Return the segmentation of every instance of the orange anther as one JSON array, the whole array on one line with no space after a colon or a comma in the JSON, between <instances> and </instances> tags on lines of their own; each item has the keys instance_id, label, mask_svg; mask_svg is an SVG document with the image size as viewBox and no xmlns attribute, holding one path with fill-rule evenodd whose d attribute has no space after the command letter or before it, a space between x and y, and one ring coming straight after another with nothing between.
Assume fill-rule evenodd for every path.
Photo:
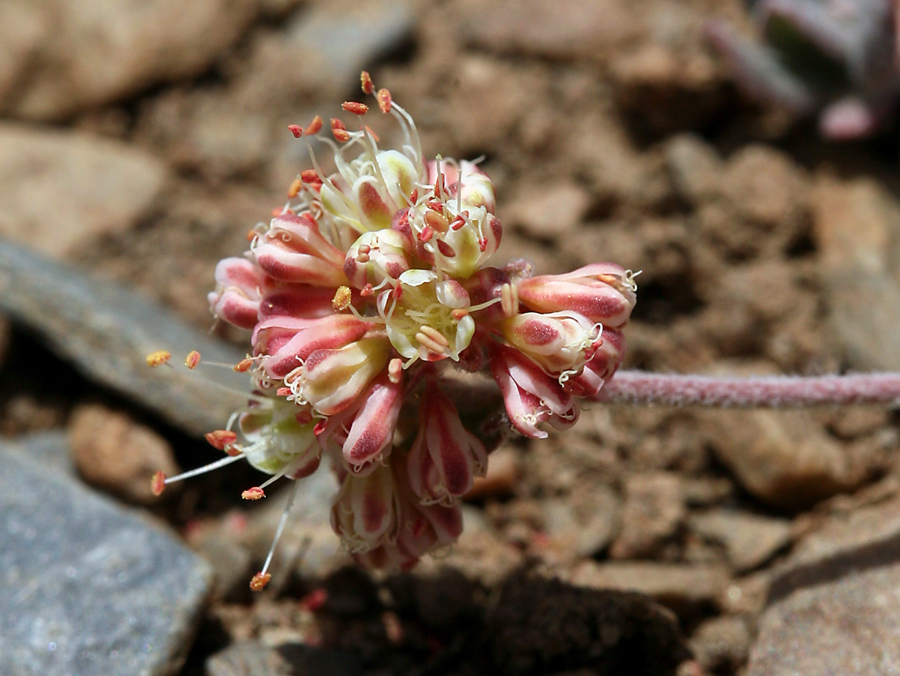
<instances>
[{"instance_id":1,"label":"orange anther","mask_svg":"<svg viewBox=\"0 0 900 676\"><path fill-rule=\"evenodd\" d=\"M378 91L376 96L381 113L387 113L391 110L392 104L392 98L388 89L383 88Z\"/></svg>"},{"instance_id":2,"label":"orange anther","mask_svg":"<svg viewBox=\"0 0 900 676\"><path fill-rule=\"evenodd\" d=\"M459 308L451 311L451 315L455 320L459 321L465 317L469 315L469 311L463 308Z\"/></svg>"},{"instance_id":3,"label":"orange anther","mask_svg":"<svg viewBox=\"0 0 900 676\"><path fill-rule=\"evenodd\" d=\"M419 241L425 243L431 240L434 234L433 230L430 226L426 225L419 234L418 237ZM433 213L432 211L428 213Z\"/></svg>"},{"instance_id":4,"label":"orange anther","mask_svg":"<svg viewBox=\"0 0 900 676\"><path fill-rule=\"evenodd\" d=\"M242 492L241 497L245 500L255 501L266 497L263 489L259 487L253 487Z\"/></svg>"},{"instance_id":5,"label":"orange anther","mask_svg":"<svg viewBox=\"0 0 900 676\"><path fill-rule=\"evenodd\" d=\"M252 359L248 357L242 360L236 364L232 367L233 371L243 373L250 369L253 363Z\"/></svg>"},{"instance_id":6,"label":"orange anther","mask_svg":"<svg viewBox=\"0 0 900 676\"><path fill-rule=\"evenodd\" d=\"M338 142L345 142L349 140L350 136L344 123L335 118L331 118L331 129L333 135Z\"/></svg>"},{"instance_id":7,"label":"orange anther","mask_svg":"<svg viewBox=\"0 0 900 676\"><path fill-rule=\"evenodd\" d=\"M201 356L199 352L193 349L187 356L184 363L189 369L194 370L201 360Z\"/></svg>"},{"instance_id":8,"label":"orange anther","mask_svg":"<svg viewBox=\"0 0 900 676\"><path fill-rule=\"evenodd\" d=\"M358 102L351 101L347 101L342 104L342 109L347 112L357 115L365 115L368 111L368 105Z\"/></svg>"},{"instance_id":9,"label":"orange anther","mask_svg":"<svg viewBox=\"0 0 900 676\"><path fill-rule=\"evenodd\" d=\"M286 397L292 394L291 388L287 387L279 387L276 391L276 396L282 397Z\"/></svg>"},{"instance_id":10,"label":"orange anther","mask_svg":"<svg viewBox=\"0 0 900 676\"><path fill-rule=\"evenodd\" d=\"M376 132L370 127L368 125L364 125L366 132L373 138L376 143L380 142L380 138Z\"/></svg>"},{"instance_id":11,"label":"orange anther","mask_svg":"<svg viewBox=\"0 0 900 676\"><path fill-rule=\"evenodd\" d=\"M237 435L235 432L228 430L217 430L204 435L209 444L218 450L224 450L229 446L233 444L237 441Z\"/></svg>"},{"instance_id":12,"label":"orange anther","mask_svg":"<svg viewBox=\"0 0 900 676\"><path fill-rule=\"evenodd\" d=\"M344 311L350 306L352 294L350 288L346 286L340 286L336 291L332 303L333 309L337 312Z\"/></svg>"},{"instance_id":13,"label":"orange anther","mask_svg":"<svg viewBox=\"0 0 900 676\"><path fill-rule=\"evenodd\" d=\"M388 369L388 376L391 383L398 384L402 377L402 360L398 358L394 358L389 362Z\"/></svg>"},{"instance_id":14,"label":"orange anther","mask_svg":"<svg viewBox=\"0 0 900 676\"><path fill-rule=\"evenodd\" d=\"M158 471L153 476L151 482L151 490L153 495L157 496L161 495L165 488L165 484L166 476L164 472Z\"/></svg>"},{"instance_id":15,"label":"orange anther","mask_svg":"<svg viewBox=\"0 0 900 676\"><path fill-rule=\"evenodd\" d=\"M261 591L268 583L271 579L271 574L265 573L260 572L260 573L255 574L251 580L250 585L251 590L256 591Z\"/></svg>"},{"instance_id":16,"label":"orange anther","mask_svg":"<svg viewBox=\"0 0 900 676\"><path fill-rule=\"evenodd\" d=\"M316 115L307 127L302 132L307 136L314 135L320 131L323 125L322 117Z\"/></svg>"},{"instance_id":17,"label":"orange anther","mask_svg":"<svg viewBox=\"0 0 900 676\"><path fill-rule=\"evenodd\" d=\"M372 94L374 90L374 85L372 79L370 75L367 71L363 70L361 73L361 87L363 92L368 95Z\"/></svg>"},{"instance_id":18,"label":"orange anther","mask_svg":"<svg viewBox=\"0 0 900 676\"><path fill-rule=\"evenodd\" d=\"M166 363L170 360L171 356L170 352L166 350L158 350L148 354L146 357L146 364L151 367L156 367Z\"/></svg>"},{"instance_id":19,"label":"orange anther","mask_svg":"<svg viewBox=\"0 0 900 676\"><path fill-rule=\"evenodd\" d=\"M308 183L316 182L320 182L321 180L316 170L312 169L308 169L301 172L300 177L303 182Z\"/></svg>"},{"instance_id":20,"label":"orange anther","mask_svg":"<svg viewBox=\"0 0 900 676\"><path fill-rule=\"evenodd\" d=\"M246 235L247 242L251 242L257 237L258 233L253 229L249 229Z\"/></svg>"},{"instance_id":21,"label":"orange anther","mask_svg":"<svg viewBox=\"0 0 900 676\"><path fill-rule=\"evenodd\" d=\"M296 124L288 125L288 129L294 136L294 137L299 139L303 134L303 128Z\"/></svg>"},{"instance_id":22,"label":"orange anther","mask_svg":"<svg viewBox=\"0 0 900 676\"><path fill-rule=\"evenodd\" d=\"M293 180L288 190L288 198L292 199L296 197L299 193L303 185L303 181L298 177Z\"/></svg>"},{"instance_id":23,"label":"orange anther","mask_svg":"<svg viewBox=\"0 0 900 676\"><path fill-rule=\"evenodd\" d=\"M410 195L410 201L412 204L416 204L418 200L418 188L414 188Z\"/></svg>"}]
</instances>

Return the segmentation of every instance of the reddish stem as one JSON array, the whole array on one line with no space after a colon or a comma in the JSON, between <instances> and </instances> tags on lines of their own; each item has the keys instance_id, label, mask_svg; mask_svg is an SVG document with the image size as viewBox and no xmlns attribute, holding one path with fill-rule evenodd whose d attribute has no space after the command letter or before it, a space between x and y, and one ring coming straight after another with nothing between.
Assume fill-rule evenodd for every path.
<instances>
[{"instance_id":1,"label":"reddish stem","mask_svg":"<svg viewBox=\"0 0 900 676\"><path fill-rule=\"evenodd\" d=\"M900 404L900 373L884 373L814 376L730 377L660 374L632 371L621 371L605 385L599 396L599 400L614 403L679 406L694 405L717 407L753 407L772 408L859 404Z\"/></svg>"}]
</instances>

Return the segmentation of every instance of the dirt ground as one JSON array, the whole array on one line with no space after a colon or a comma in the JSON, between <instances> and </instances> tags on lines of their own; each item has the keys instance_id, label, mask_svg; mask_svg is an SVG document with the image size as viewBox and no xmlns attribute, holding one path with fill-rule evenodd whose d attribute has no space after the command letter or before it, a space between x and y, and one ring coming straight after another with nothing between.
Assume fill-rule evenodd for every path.
<instances>
[{"instance_id":1,"label":"dirt ground","mask_svg":"<svg viewBox=\"0 0 900 676\"><path fill-rule=\"evenodd\" d=\"M852 268L831 223L887 223L888 244L871 235L873 255L895 250L899 177L895 135L838 145L823 143L811 121L794 122L746 100L702 40L703 25L712 17L728 17L747 27L741 3L704 0L418 1L407 8L410 28L374 52L365 66L417 120L426 154L484 159L482 166L494 180L504 232L500 259L530 258L539 271L560 272L595 261L612 261L641 272L625 367L672 373L812 374L900 367L892 350L870 345L898 311L854 290ZM243 571L259 565L260 550L244 542L236 580L219 584L181 674L203 674L208 656L244 640L278 646L297 673L316 673L299 655L304 642L358 655L347 673L493 673L499 663L510 673L630 673L629 664L653 673L712 674L742 674L765 599L765 577L822 518L896 496L900 489L896 451L900 419L883 409L752 412L594 406L572 431L542 440L511 439L493 454L491 478L467 503L465 536L451 552L408 575L385 579L346 569L309 577L302 561L275 560L289 574L260 596L244 593ZM303 56L284 47L284 32L319 10L340 18L351 2L274 2L201 68L43 121L41 127L111 139L162 161L165 179L129 224L84 233L60 256L90 272L119 281L161 301L201 331L211 324L206 300L217 260L244 251L246 231L281 203L294 175L309 162L285 126L335 114L344 99L361 97L354 78L336 82L325 76L328 54ZM124 411L173 449L177 463L188 469L212 457L187 436L91 385L17 328L6 339L0 430L9 439L40 428L90 432L108 410ZM230 541L221 534L254 512L238 498L253 471L233 469L192 484L164 505L147 502L139 491L99 476L91 482L170 521L201 552ZM601 649L612 626L634 639L628 649L645 661L610 662ZM608 588L635 588L655 603L603 596ZM593 608L606 618L591 630L576 616ZM220 328L221 337L243 347L246 335ZM886 276L900 279L900 267L889 252ZM689 653L664 619L675 616ZM21 364L34 351L44 355L36 369ZM381 124L382 141L396 137L397 129ZM84 403L101 403L97 423Z\"/></svg>"}]
</instances>

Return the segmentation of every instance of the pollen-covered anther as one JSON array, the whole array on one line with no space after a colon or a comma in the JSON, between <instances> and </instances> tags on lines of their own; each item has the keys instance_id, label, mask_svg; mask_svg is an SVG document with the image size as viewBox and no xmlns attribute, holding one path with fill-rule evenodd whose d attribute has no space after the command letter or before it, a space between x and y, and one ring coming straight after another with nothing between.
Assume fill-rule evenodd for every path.
<instances>
[{"instance_id":1,"label":"pollen-covered anther","mask_svg":"<svg viewBox=\"0 0 900 676\"><path fill-rule=\"evenodd\" d=\"M418 240L424 243L429 242L432 238L434 234L434 230L431 226L426 225L418 235Z\"/></svg>"},{"instance_id":2,"label":"pollen-covered anther","mask_svg":"<svg viewBox=\"0 0 900 676\"><path fill-rule=\"evenodd\" d=\"M337 289L332 301L332 305L335 311L339 312L344 311L350 307L352 295L350 288L346 286L342 286Z\"/></svg>"},{"instance_id":3,"label":"pollen-covered anther","mask_svg":"<svg viewBox=\"0 0 900 676\"><path fill-rule=\"evenodd\" d=\"M205 434L205 438L209 444L218 450L223 451L229 446L233 445L237 440L237 434L231 430L218 430Z\"/></svg>"},{"instance_id":4,"label":"pollen-covered anther","mask_svg":"<svg viewBox=\"0 0 900 676\"><path fill-rule=\"evenodd\" d=\"M199 364L201 360L201 356L199 352L195 350L191 350L186 357L184 362L186 367L192 370Z\"/></svg>"},{"instance_id":5,"label":"pollen-covered anther","mask_svg":"<svg viewBox=\"0 0 900 676\"><path fill-rule=\"evenodd\" d=\"M347 112L357 115L365 115L369 109L367 105L359 102L347 101L342 104L342 109Z\"/></svg>"},{"instance_id":6,"label":"pollen-covered anther","mask_svg":"<svg viewBox=\"0 0 900 676\"><path fill-rule=\"evenodd\" d=\"M149 367L156 367L165 364L171 359L171 353L166 350L158 350L150 353L146 356L146 362Z\"/></svg>"},{"instance_id":7,"label":"pollen-covered anther","mask_svg":"<svg viewBox=\"0 0 900 676\"><path fill-rule=\"evenodd\" d=\"M442 214L434 210L429 209L425 211L424 220L427 226L432 228L435 232L446 233L450 224L447 218Z\"/></svg>"},{"instance_id":8,"label":"pollen-covered anther","mask_svg":"<svg viewBox=\"0 0 900 676\"><path fill-rule=\"evenodd\" d=\"M469 315L469 311L466 309L459 308L461 309L456 309L452 310L451 315L454 319L458 321Z\"/></svg>"},{"instance_id":9,"label":"pollen-covered anther","mask_svg":"<svg viewBox=\"0 0 900 676\"><path fill-rule=\"evenodd\" d=\"M243 500L255 501L266 497L265 491L259 487L253 487L242 492L241 496Z\"/></svg>"},{"instance_id":10,"label":"pollen-covered anther","mask_svg":"<svg viewBox=\"0 0 900 676\"><path fill-rule=\"evenodd\" d=\"M334 137L337 141L342 143L349 141L350 135L344 123L336 118L332 118L330 123L331 125L331 130Z\"/></svg>"},{"instance_id":11,"label":"pollen-covered anther","mask_svg":"<svg viewBox=\"0 0 900 676\"><path fill-rule=\"evenodd\" d=\"M165 473L161 471L157 471L153 476L151 480L151 490L153 495L157 496L161 495L165 488L165 483L166 477Z\"/></svg>"},{"instance_id":12,"label":"pollen-covered anther","mask_svg":"<svg viewBox=\"0 0 900 676\"><path fill-rule=\"evenodd\" d=\"M252 591L262 591L271 579L271 574L261 572L254 575L252 578L249 586Z\"/></svg>"},{"instance_id":13,"label":"pollen-covered anther","mask_svg":"<svg viewBox=\"0 0 900 676\"><path fill-rule=\"evenodd\" d=\"M253 242L256 238L258 235L257 231L254 229L249 229L246 235L246 240L249 242Z\"/></svg>"},{"instance_id":14,"label":"pollen-covered anther","mask_svg":"<svg viewBox=\"0 0 900 676\"><path fill-rule=\"evenodd\" d=\"M323 121L320 116L316 115L307 127L303 131L304 135L311 136L316 134L322 129L323 125Z\"/></svg>"},{"instance_id":15,"label":"pollen-covered anther","mask_svg":"<svg viewBox=\"0 0 900 676\"><path fill-rule=\"evenodd\" d=\"M302 178L298 177L294 179L289 187L287 195L289 199L295 198L299 193L303 185Z\"/></svg>"},{"instance_id":16,"label":"pollen-covered anther","mask_svg":"<svg viewBox=\"0 0 900 676\"><path fill-rule=\"evenodd\" d=\"M388 89L382 88L377 92L376 97L380 109L382 113L386 113L390 112L392 105L392 98Z\"/></svg>"},{"instance_id":17,"label":"pollen-covered anther","mask_svg":"<svg viewBox=\"0 0 900 676\"><path fill-rule=\"evenodd\" d=\"M363 92L368 95L372 94L374 90L374 85L371 77L368 71L363 70L361 73L361 88Z\"/></svg>"},{"instance_id":18,"label":"pollen-covered anther","mask_svg":"<svg viewBox=\"0 0 900 676\"><path fill-rule=\"evenodd\" d=\"M464 227L466 223L466 219L462 214L455 217L450 223L450 227L453 231L457 231Z\"/></svg>"},{"instance_id":19,"label":"pollen-covered anther","mask_svg":"<svg viewBox=\"0 0 900 676\"><path fill-rule=\"evenodd\" d=\"M388 377L391 383L398 384L402 377L403 364L401 358L394 358L389 362L388 369Z\"/></svg>"},{"instance_id":20,"label":"pollen-covered anther","mask_svg":"<svg viewBox=\"0 0 900 676\"><path fill-rule=\"evenodd\" d=\"M232 368L233 371L241 373L245 372L249 370L253 364L253 358L248 357L235 364Z\"/></svg>"},{"instance_id":21,"label":"pollen-covered anther","mask_svg":"<svg viewBox=\"0 0 900 676\"><path fill-rule=\"evenodd\" d=\"M371 283L367 283L360 292L361 297L367 297L373 295L374 291L373 287Z\"/></svg>"},{"instance_id":22,"label":"pollen-covered anther","mask_svg":"<svg viewBox=\"0 0 900 676\"><path fill-rule=\"evenodd\" d=\"M293 393L289 387L279 387L276 391L276 396L281 397L286 397L291 395Z\"/></svg>"},{"instance_id":23,"label":"pollen-covered anther","mask_svg":"<svg viewBox=\"0 0 900 676\"><path fill-rule=\"evenodd\" d=\"M294 137L300 139L303 135L303 129L300 125L292 124L288 126L288 130L292 133Z\"/></svg>"}]
</instances>

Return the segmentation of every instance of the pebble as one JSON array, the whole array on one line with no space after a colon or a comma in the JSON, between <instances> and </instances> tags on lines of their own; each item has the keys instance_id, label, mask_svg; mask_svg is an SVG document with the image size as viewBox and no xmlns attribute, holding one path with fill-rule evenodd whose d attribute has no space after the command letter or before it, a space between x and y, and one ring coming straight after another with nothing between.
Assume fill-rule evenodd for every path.
<instances>
[{"instance_id":1,"label":"pebble","mask_svg":"<svg viewBox=\"0 0 900 676\"><path fill-rule=\"evenodd\" d=\"M58 258L88 245L99 236L121 233L135 224L158 197L167 179L167 171L162 162L152 155L116 141L78 132L40 130L3 122L0 126L0 234ZM55 203L65 208L51 208L47 200L51 194Z\"/></svg>"},{"instance_id":2,"label":"pebble","mask_svg":"<svg viewBox=\"0 0 900 676\"><path fill-rule=\"evenodd\" d=\"M891 266L893 246L900 236L900 205L872 180L858 179L848 182L823 177L816 181L814 192L814 238L819 251L822 271L821 276L828 305L830 325L850 367L861 371L900 369L900 343L896 340L900 327L900 269Z\"/></svg>"},{"instance_id":3,"label":"pebble","mask_svg":"<svg viewBox=\"0 0 900 676\"><path fill-rule=\"evenodd\" d=\"M694 134L685 133L674 137L665 143L664 150L665 165L669 172L677 195L688 204L697 205L712 198L716 193L721 176L723 163L715 148Z\"/></svg>"},{"instance_id":4,"label":"pebble","mask_svg":"<svg viewBox=\"0 0 900 676\"><path fill-rule=\"evenodd\" d=\"M698 419L716 456L732 473L741 486L766 505L785 510L796 510L808 507L824 499L858 486L867 476L866 468L856 463L840 444L824 431L823 427L808 412L755 410L700 412Z\"/></svg>"},{"instance_id":5,"label":"pebble","mask_svg":"<svg viewBox=\"0 0 900 676\"><path fill-rule=\"evenodd\" d=\"M538 239L547 240L563 236L580 225L590 206L591 198L587 191L577 183L568 180L541 186L528 186L523 188L519 196L511 201L511 206L507 211L507 218L510 225L519 227L529 235Z\"/></svg>"},{"instance_id":6,"label":"pebble","mask_svg":"<svg viewBox=\"0 0 900 676\"><path fill-rule=\"evenodd\" d=\"M15 676L64 676L89 673L95 676L126 674L162 676L176 672L185 656L210 584L208 566L169 535L71 480L0 445L0 646L5 672Z\"/></svg>"},{"instance_id":7,"label":"pebble","mask_svg":"<svg viewBox=\"0 0 900 676\"><path fill-rule=\"evenodd\" d=\"M680 615L690 614L701 607L715 605L727 587L729 579L725 568L715 565L690 565L675 563L637 562L604 562L584 561L572 571L570 583L595 589L613 589L638 592L647 595Z\"/></svg>"},{"instance_id":8,"label":"pebble","mask_svg":"<svg viewBox=\"0 0 900 676\"><path fill-rule=\"evenodd\" d=\"M0 310L38 335L60 356L71 361L94 381L123 394L189 433L198 435L221 427L235 408L245 403L243 397L218 390L214 382L241 391L249 389L247 376L227 369L209 369L201 374L189 371L179 363L192 350L198 350L205 360L236 364L244 357L243 353L188 326L158 304L113 283L91 279L75 269L8 242L0 242ZM162 367L150 370L145 360L147 354L160 348L172 351L174 368Z\"/></svg>"},{"instance_id":9,"label":"pebble","mask_svg":"<svg viewBox=\"0 0 900 676\"><path fill-rule=\"evenodd\" d=\"M611 543L610 558L621 559L650 558L657 554L662 546L675 536L685 517L685 506L679 477L673 473L656 472L634 475L625 481L625 500L621 515L621 527L618 537Z\"/></svg>"},{"instance_id":10,"label":"pebble","mask_svg":"<svg viewBox=\"0 0 900 676\"><path fill-rule=\"evenodd\" d=\"M746 662L752 639L746 620L739 617L731 616L722 616L705 621L696 630L690 640L690 646L698 663L709 673L733 672Z\"/></svg>"},{"instance_id":11,"label":"pebble","mask_svg":"<svg viewBox=\"0 0 900 676\"><path fill-rule=\"evenodd\" d=\"M61 120L78 112L119 100L158 84L198 75L241 37L259 13L259 0L196 0L188 4L175 0L148 0L140 3L137 12L131 0L100 0L89 3L73 3L66 0L48 0L40 3L13 2L11 21L0 21L0 44L13 43L6 51L11 57L0 70L0 110L12 116L34 120Z\"/></svg>"},{"instance_id":12,"label":"pebble","mask_svg":"<svg viewBox=\"0 0 900 676\"><path fill-rule=\"evenodd\" d=\"M791 542L791 522L785 519L766 517L724 509L714 509L705 513L693 515L690 520L690 528L699 536L722 544L725 548L729 561L737 572L747 572L760 566Z\"/></svg>"},{"instance_id":13,"label":"pebble","mask_svg":"<svg viewBox=\"0 0 900 676\"><path fill-rule=\"evenodd\" d=\"M180 470L174 459L171 446L164 438L149 428L136 422L124 413L111 410L99 404L84 404L76 407L72 412L69 423L69 436L74 462L82 478L91 485L140 504L152 504L156 499L151 490L151 479L156 471L163 471L168 477L178 474Z\"/></svg>"}]
</instances>

